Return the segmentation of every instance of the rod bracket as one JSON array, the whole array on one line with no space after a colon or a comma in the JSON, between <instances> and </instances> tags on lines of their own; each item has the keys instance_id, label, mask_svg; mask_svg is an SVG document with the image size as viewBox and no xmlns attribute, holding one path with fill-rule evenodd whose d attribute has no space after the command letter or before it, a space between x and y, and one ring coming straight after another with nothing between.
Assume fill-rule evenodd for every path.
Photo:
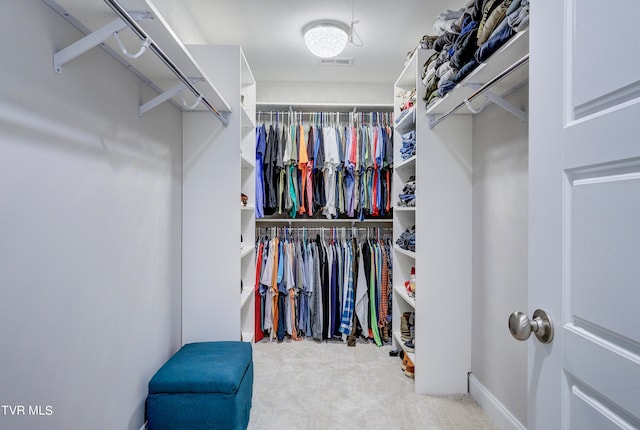
<instances>
[{"instance_id":1,"label":"rod bracket","mask_svg":"<svg viewBox=\"0 0 640 430\"><path fill-rule=\"evenodd\" d=\"M86 36L63 49L53 54L53 69L58 74L62 74L62 66L72 60L83 54L98 45L103 43L109 38L128 27L128 25L122 18L118 18L99 29L86 35ZM141 21L145 19L153 18L151 12L147 11L133 11L129 13L135 21Z\"/></svg>"},{"instance_id":2,"label":"rod bracket","mask_svg":"<svg viewBox=\"0 0 640 430\"><path fill-rule=\"evenodd\" d=\"M187 88L187 85L183 82L178 83L178 84L162 93L145 103L139 106L138 113L141 120L144 114L145 113L153 109L159 105L177 95L182 97L183 105L189 109L194 109L202 101L203 97L200 95L193 106L188 106L183 96L182 96L181 91ZM200 78L190 78L190 82L194 83L203 80Z\"/></svg>"},{"instance_id":3,"label":"rod bracket","mask_svg":"<svg viewBox=\"0 0 640 430\"><path fill-rule=\"evenodd\" d=\"M489 90L486 90L482 95L486 98L488 102L494 103L506 111L520 119L521 123L525 123L526 119L526 114L524 110L505 100L504 98ZM483 85L476 83L466 83L465 86L474 90L479 90ZM467 100L465 100L466 107L473 113L478 113L484 109L484 106L476 111L471 107L471 103Z\"/></svg>"}]
</instances>

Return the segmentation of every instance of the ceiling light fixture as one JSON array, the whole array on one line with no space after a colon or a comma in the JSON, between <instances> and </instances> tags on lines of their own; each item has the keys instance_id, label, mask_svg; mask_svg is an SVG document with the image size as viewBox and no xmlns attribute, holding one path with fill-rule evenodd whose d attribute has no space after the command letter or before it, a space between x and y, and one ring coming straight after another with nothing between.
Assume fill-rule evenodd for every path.
<instances>
[{"instance_id":1,"label":"ceiling light fixture","mask_svg":"<svg viewBox=\"0 0 640 430\"><path fill-rule=\"evenodd\" d=\"M338 21L326 20L312 22L306 25L303 29L305 43L308 49L315 55L322 58L326 58L335 57L343 51L348 41L348 33L349 29L347 25Z\"/></svg>"},{"instance_id":2,"label":"ceiling light fixture","mask_svg":"<svg viewBox=\"0 0 640 430\"><path fill-rule=\"evenodd\" d=\"M355 20L355 0L353 4L351 25L349 26L342 22L334 20L322 20L314 21L304 26L302 31L307 48L315 55L322 58L328 58L335 57L343 51L348 42L357 47L361 47L365 45L355 29L355 25L359 23L359 20Z\"/></svg>"}]
</instances>

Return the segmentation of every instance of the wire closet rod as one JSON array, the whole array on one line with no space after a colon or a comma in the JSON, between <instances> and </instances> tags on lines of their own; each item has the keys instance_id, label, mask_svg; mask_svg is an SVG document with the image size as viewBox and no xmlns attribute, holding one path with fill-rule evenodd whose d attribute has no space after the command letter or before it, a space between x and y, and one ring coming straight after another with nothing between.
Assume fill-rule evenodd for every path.
<instances>
[{"instance_id":1,"label":"wire closet rod","mask_svg":"<svg viewBox=\"0 0 640 430\"><path fill-rule=\"evenodd\" d=\"M440 123L463 107L488 90L494 85L509 75L517 70L522 66L528 63L529 59L529 54L527 54L514 63L502 72L480 87L470 96L461 102L437 119L430 122L430 128L433 128Z\"/></svg>"},{"instance_id":2,"label":"wire closet rod","mask_svg":"<svg viewBox=\"0 0 640 430\"><path fill-rule=\"evenodd\" d=\"M226 128L229 124L228 119L223 116L193 85L189 78L181 71L161 49L155 42L151 41L149 48L176 76L214 115ZM114 0L104 0L107 4L129 27L142 41L151 40L147 34L120 4Z\"/></svg>"}]
</instances>

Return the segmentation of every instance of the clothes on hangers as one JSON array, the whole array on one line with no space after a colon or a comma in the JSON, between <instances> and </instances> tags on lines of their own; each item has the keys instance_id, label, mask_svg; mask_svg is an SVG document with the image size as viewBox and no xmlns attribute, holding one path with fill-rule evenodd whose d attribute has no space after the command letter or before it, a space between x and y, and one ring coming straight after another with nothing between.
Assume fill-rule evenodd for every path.
<instances>
[{"instance_id":1,"label":"clothes on hangers","mask_svg":"<svg viewBox=\"0 0 640 430\"><path fill-rule=\"evenodd\" d=\"M350 119L348 125L341 125L337 113L333 121L329 121L325 114L312 114L313 118L306 127L297 116L283 123L277 121L268 125L264 124L257 126L256 155L256 186L263 190L264 197L256 198L256 218L277 214L288 213L290 217L303 216L313 217L319 214L329 219L342 215L362 220L367 216L385 216L390 212L392 204L390 195L393 157L393 129L390 125L394 120L387 114L372 114L367 119L364 113L358 118Z\"/></svg>"},{"instance_id":2,"label":"clothes on hangers","mask_svg":"<svg viewBox=\"0 0 640 430\"><path fill-rule=\"evenodd\" d=\"M308 239L306 227L298 229L294 238L291 229L283 228L268 236L258 235L256 243L257 254L256 273L256 333L256 339L265 337L282 341L286 336L296 341L306 336L319 341L336 340L359 336L373 340L379 346L390 340L391 267L390 239L386 239L340 235L333 228L329 237L317 231Z\"/></svg>"}]
</instances>

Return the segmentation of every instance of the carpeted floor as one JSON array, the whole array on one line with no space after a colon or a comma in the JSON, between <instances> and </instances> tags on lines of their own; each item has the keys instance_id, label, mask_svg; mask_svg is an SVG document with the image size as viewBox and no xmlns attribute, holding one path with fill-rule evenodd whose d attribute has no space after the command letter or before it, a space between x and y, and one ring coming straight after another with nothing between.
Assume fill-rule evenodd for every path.
<instances>
[{"instance_id":1,"label":"carpeted floor","mask_svg":"<svg viewBox=\"0 0 640 430\"><path fill-rule=\"evenodd\" d=\"M497 430L489 419L469 394L445 396L428 396L415 394L413 381L401 371L401 359L389 356L390 346L377 347L372 344L359 343L353 348L340 343L320 343L310 340L298 342L288 341L281 343L260 342L254 345L253 356L255 373L252 410L248 430L326 430L343 429L356 430L385 429L408 430L420 429L437 430Z\"/></svg>"}]
</instances>

